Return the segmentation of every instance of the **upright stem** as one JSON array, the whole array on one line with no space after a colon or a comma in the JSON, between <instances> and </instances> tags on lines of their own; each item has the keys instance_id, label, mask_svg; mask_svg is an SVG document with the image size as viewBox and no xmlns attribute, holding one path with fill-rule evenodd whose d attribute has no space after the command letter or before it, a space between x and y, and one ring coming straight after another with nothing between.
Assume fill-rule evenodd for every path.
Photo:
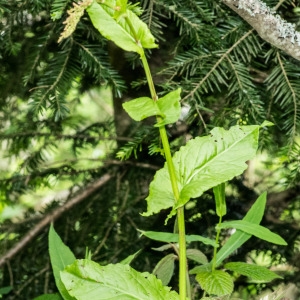
<instances>
[{"instance_id":1,"label":"upright stem","mask_svg":"<svg viewBox=\"0 0 300 300\"><path fill-rule=\"evenodd\" d=\"M186 273L187 271L186 248L185 229L184 206L177 209L178 226L179 242L179 292L181 300L185 300L187 295ZM159 129L161 139L168 168L170 178L173 192L176 203L179 201L179 193L176 176L175 170L170 149L170 147L166 131L165 126L160 126ZM141 55L142 62L146 75L151 95L153 101L157 101L158 97L156 93L149 66L145 55ZM161 117L157 116L158 123L161 121Z\"/></svg>"},{"instance_id":2,"label":"upright stem","mask_svg":"<svg viewBox=\"0 0 300 300\"><path fill-rule=\"evenodd\" d=\"M218 246L216 246L214 248L214 253L212 263L212 271L214 271L216 267L217 250ZM216 232L216 236L215 241L216 245L218 245L219 241L219 237L220 235L221 229L218 228ZM219 226L222 222L222 216L220 216L219 219Z\"/></svg>"},{"instance_id":3,"label":"upright stem","mask_svg":"<svg viewBox=\"0 0 300 300\"><path fill-rule=\"evenodd\" d=\"M187 287L187 281L189 284L189 280L187 272L187 268L186 247L185 226L185 224L184 207L182 206L177 209L178 226L179 242L179 284L180 298L181 300L185 300L187 295L187 290L189 291L188 295L190 298L190 286Z\"/></svg>"}]
</instances>

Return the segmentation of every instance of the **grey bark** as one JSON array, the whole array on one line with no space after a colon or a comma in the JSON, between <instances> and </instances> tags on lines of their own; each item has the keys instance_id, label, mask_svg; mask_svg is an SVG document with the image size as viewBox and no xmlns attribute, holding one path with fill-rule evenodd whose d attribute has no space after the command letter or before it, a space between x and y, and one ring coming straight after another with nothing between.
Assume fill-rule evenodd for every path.
<instances>
[{"instance_id":1,"label":"grey bark","mask_svg":"<svg viewBox=\"0 0 300 300\"><path fill-rule=\"evenodd\" d=\"M294 26L280 18L277 14L276 16L273 11L265 5L265 3L259 0L223 0L221 1L234 11L255 29L260 37L264 40L287 53L288 54L298 60L300 60L300 33L294 30Z\"/></svg>"}]
</instances>

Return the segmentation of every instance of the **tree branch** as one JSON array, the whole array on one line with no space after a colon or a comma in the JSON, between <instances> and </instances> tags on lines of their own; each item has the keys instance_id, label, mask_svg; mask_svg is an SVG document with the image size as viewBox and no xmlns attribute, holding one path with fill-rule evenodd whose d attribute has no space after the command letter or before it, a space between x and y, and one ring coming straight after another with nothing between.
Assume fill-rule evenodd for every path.
<instances>
[{"instance_id":1,"label":"tree branch","mask_svg":"<svg viewBox=\"0 0 300 300\"><path fill-rule=\"evenodd\" d=\"M222 0L225 4L233 10L256 30L259 36L264 40L268 42L278 48L284 51L291 56L300 61L300 32L294 31L294 25L283 20L280 16L275 14L265 3L259 0ZM277 4L276 8L279 6Z\"/></svg>"},{"instance_id":2,"label":"tree branch","mask_svg":"<svg viewBox=\"0 0 300 300\"><path fill-rule=\"evenodd\" d=\"M44 216L42 220L31 229L26 235L3 256L0 259L0 268L8 261L13 257L20 251L45 227L58 218L64 213L85 199L106 183L113 177L109 174L106 174L96 181L91 184L86 188L78 195L68 201L63 205L57 208L50 213Z\"/></svg>"}]
</instances>

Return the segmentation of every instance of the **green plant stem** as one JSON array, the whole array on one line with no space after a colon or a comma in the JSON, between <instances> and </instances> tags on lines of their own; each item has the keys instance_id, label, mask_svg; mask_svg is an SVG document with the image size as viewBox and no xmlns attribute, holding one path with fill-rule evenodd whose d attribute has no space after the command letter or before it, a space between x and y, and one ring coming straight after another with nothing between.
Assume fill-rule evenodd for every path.
<instances>
[{"instance_id":1,"label":"green plant stem","mask_svg":"<svg viewBox=\"0 0 300 300\"><path fill-rule=\"evenodd\" d=\"M159 100L158 99L158 96L157 96L154 84L151 73L147 59L145 54L144 52L141 56L142 63L144 68L147 80L152 99L155 101Z\"/></svg>"},{"instance_id":2,"label":"green plant stem","mask_svg":"<svg viewBox=\"0 0 300 300\"><path fill-rule=\"evenodd\" d=\"M187 295L187 270L186 247L185 228L184 207L179 207L177 210L178 230L179 238L179 292L181 300L185 300ZM161 139L168 168L170 178L173 192L175 200L175 202L179 202L179 193L176 176L175 170L170 149L170 147L166 131L165 126L160 126L159 129ZM141 56L142 63L145 71L151 95L153 101L157 101L158 97L156 93L150 69L144 52ZM161 116L157 116L158 124L161 120Z\"/></svg>"},{"instance_id":3,"label":"green plant stem","mask_svg":"<svg viewBox=\"0 0 300 300\"><path fill-rule=\"evenodd\" d=\"M212 271L214 271L216 267L216 263L217 251L218 246L215 246L214 249L214 251L212 263ZM220 230L218 225L217 227L216 236L215 243L216 241L216 245L218 245L220 233L221 232L221 228ZM219 222L218 224L219 226L222 222L222 216L219 217Z\"/></svg>"}]
</instances>

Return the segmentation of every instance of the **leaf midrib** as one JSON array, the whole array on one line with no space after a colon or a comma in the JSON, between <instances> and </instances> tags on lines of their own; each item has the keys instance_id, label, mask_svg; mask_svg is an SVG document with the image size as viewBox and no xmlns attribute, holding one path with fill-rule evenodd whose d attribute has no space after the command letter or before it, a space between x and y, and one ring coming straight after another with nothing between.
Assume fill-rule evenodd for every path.
<instances>
[{"instance_id":1,"label":"leaf midrib","mask_svg":"<svg viewBox=\"0 0 300 300\"><path fill-rule=\"evenodd\" d=\"M245 134L243 138L233 143L230 147L226 147L224 150L219 153L206 163L199 168L196 168L189 177L184 184L183 187L189 184L197 174L198 174L206 167L213 163L215 160L216 159L225 154L229 151L236 145L244 140L247 136L251 135L256 128L247 134Z\"/></svg>"}]
</instances>

